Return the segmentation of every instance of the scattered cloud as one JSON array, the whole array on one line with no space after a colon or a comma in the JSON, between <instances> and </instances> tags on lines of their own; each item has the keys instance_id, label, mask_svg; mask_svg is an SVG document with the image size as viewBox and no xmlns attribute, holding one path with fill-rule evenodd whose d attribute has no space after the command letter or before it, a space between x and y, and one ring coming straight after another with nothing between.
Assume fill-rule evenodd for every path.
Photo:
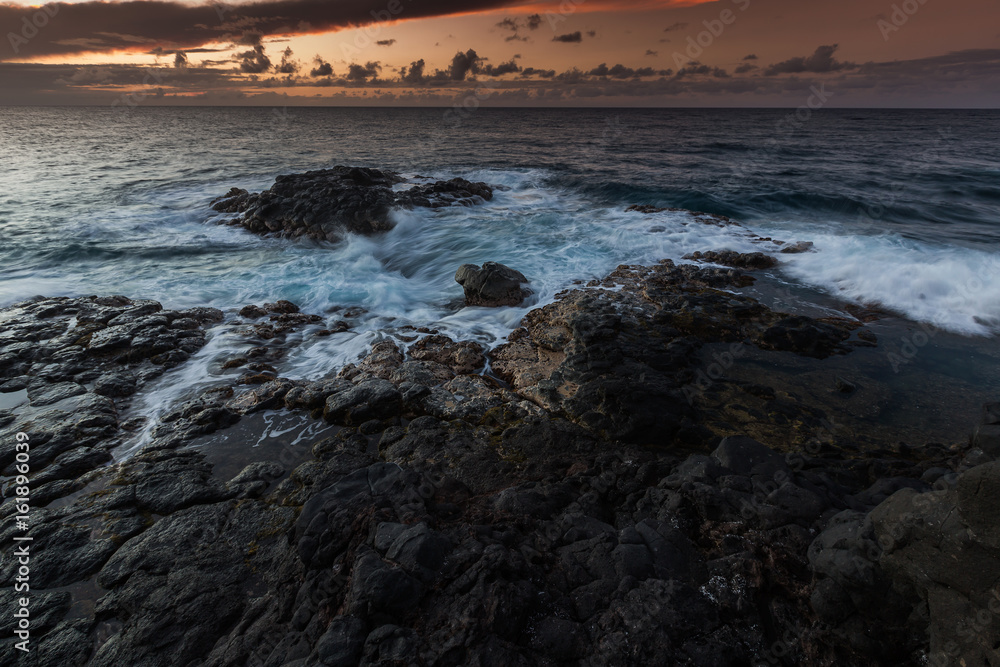
<instances>
[{"instance_id":1,"label":"scattered cloud","mask_svg":"<svg viewBox=\"0 0 1000 667\"><path fill-rule=\"evenodd\" d=\"M382 68L380 62L370 62L363 65L353 63L348 66L348 73L345 80L356 83L366 83L370 78L372 81L376 80Z\"/></svg>"},{"instance_id":2,"label":"scattered cloud","mask_svg":"<svg viewBox=\"0 0 1000 667\"><path fill-rule=\"evenodd\" d=\"M469 73L476 74L478 71L481 59L474 49L470 49L466 52L458 52L453 58L448 72L449 78L453 81L464 81Z\"/></svg>"},{"instance_id":3,"label":"scattered cloud","mask_svg":"<svg viewBox=\"0 0 1000 667\"><path fill-rule=\"evenodd\" d=\"M271 61L265 53L264 46L259 44L245 52L237 54L235 58L239 63L239 68L241 72L253 74L258 74L263 73L270 69L271 65Z\"/></svg>"},{"instance_id":4,"label":"scattered cloud","mask_svg":"<svg viewBox=\"0 0 1000 667\"><path fill-rule=\"evenodd\" d=\"M573 33L558 35L552 38L552 42L573 43L578 43L582 42L582 33L578 31Z\"/></svg>"},{"instance_id":5,"label":"scattered cloud","mask_svg":"<svg viewBox=\"0 0 1000 667\"><path fill-rule=\"evenodd\" d=\"M384 40L379 40L375 42L379 46L383 46L388 47L393 45L398 41L395 39L388 39Z\"/></svg>"},{"instance_id":6,"label":"scattered cloud","mask_svg":"<svg viewBox=\"0 0 1000 667\"><path fill-rule=\"evenodd\" d=\"M282 60L276 67L276 72L289 75L296 74L300 68L299 62L291 60L293 53L291 47L286 47L282 54Z\"/></svg>"},{"instance_id":7,"label":"scattered cloud","mask_svg":"<svg viewBox=\"0 0 1000 667\"><path fill-rule=\"evenodd\" d=\"M329 77L333 75L333 69L331 64L325 61L318 55L314 59L315 67L310 72L310 76L315 77Z\"/></svg>"}]
</instances>

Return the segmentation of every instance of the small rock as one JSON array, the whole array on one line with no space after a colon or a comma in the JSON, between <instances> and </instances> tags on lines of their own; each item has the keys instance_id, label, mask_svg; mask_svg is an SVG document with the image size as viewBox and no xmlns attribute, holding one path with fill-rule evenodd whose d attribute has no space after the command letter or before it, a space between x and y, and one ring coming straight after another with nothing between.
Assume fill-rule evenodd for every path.
<instances>
[{"instance_id":1,"label":"small rock","mask_svg":"<svg viewBox=\"0 0 1000 667\"><path fill-rule=\"evenodd\" d=\"M487 261L481 268L471 264L462 265L455 274L455 280L464 288L466 304L470 306L482 306L491 307L520 305L531 292L522 286L529 282L523 274L502 264Z\"/></svg>"}]
</instances>

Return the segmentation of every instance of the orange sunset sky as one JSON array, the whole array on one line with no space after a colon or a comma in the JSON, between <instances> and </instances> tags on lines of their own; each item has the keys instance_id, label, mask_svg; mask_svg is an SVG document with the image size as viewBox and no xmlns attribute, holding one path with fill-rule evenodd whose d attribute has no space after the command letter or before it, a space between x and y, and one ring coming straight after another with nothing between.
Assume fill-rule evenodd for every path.
<instances>
[{"instance_id":1,"label":"orange sunset sky","mask_svg":"<svg viewBox=\"0 0 1000 667\"><path fill-rule=\"evenodd\" d=\"M127 2L0 3L0 104L106 104L130 94L141 96L144 104L355 105L449 105L470 95L497 106L795 106L805 103L813 86L827 92L830 106L997 107L1000 102L1000 4L995 0L842 0L834 3L805 0L638 1L566 0L562 3L434 0L269 0L251 3L205 3L139 0Z\"/></svg>"}]
</instances>

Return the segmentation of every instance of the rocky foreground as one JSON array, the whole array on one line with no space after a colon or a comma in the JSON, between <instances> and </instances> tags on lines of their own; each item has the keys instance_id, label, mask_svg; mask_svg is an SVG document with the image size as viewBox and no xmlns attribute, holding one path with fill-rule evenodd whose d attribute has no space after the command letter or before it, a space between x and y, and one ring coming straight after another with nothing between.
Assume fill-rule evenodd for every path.
<instances>
[{"instance_id":1,"label":"rocky foreground","mask_svg":"<svg viewBox=\"0 0 1000 667\"><path fill-rule=\"evenodd\" d=\"M71 665L648 665L653 664L1000 665L1000 462L994 461L1000 406L987 406L976 442L957 432L952 445L902 447L824 431L834 410L770 385L765 373L754 384L731 381L711 370L742 344L768 354L821 360L877 343L859 320L786 316L732 290L754 280L742 270L665 261L653 267L625 266L530 313L506 343L492 350L424 328L392 331L363 358L327 378L309 382L281 378L275 370L289 332L322 336L351 331L352 312L309 316L288 302L250 306L236 314L207 309L168 312L154 302L99 297L38 299L2 311L0 396L21 399L0 417L0 467L14 475L16 432L31 438L31 655L13 649L13 616L0 617L2 664ZM233 477L220 477L191 442L207 433L248 424L263 411L289 412L336 426L335 435L313 442L310 456L257 460ZM137 392L202 348L211 327L228 327L244 336L247 349L223 363L232 378L149 423L130 417ZM0 606L14 609L14 499L2 502ZM150 442L133 456L113 463L110 453L146 427ZM729 263L751 267L768 263L745 255Z\"/></svg>"}]
</instances>

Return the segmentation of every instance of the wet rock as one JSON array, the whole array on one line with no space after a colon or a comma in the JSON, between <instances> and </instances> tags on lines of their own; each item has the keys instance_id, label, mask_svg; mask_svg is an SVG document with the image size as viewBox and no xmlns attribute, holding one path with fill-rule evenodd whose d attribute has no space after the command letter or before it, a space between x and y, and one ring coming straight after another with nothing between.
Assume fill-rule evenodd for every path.
<instances>
[{"instance_id":1,"label":"wet rock","mask_svg":"<svg viewBox=\"0 0 1000 667\"><path fill-rule=\"evenodd\" d=\"M377 378L364 380L354 387L332 395L325 400L324 417L327 421L352 425L360 424L371 419L385 419L399 415L402 409L402 396L396 387L388 381Z\"/></svg>"},{"instance_id":2,"label":"wet rock","mask_svg":"<svg viewBox=\"0 0 1000 667\"><path fill-rule=\"evenodd\" d=\"M739 253L729 250L722 251L696 252L685 256L684 259L698 261L751 270L772 268L777 265L777 259L760 252L748 253Z\"/></svg>"},{"instance_id":3,"label":"wet rock","mask_svg":"<svg viewBox=\"0 0 1000 667\"><path fill-rule=\"evenodd\" d=\"M364 648L366 636L366 624L361 619L351 616L339 616L332 621L327 631L320 639L317 646L317 654L321 663L333 667L357 663Z\"/></svg>"},{"instance_id":4,"label":"wet rock","mask_svg":"<svg viewBox=\"0 0 1000 667\"><path fill-rule=\"evenodd\" d=\"M403 531L393 540L386 553L387 558L396 562L409 572L413 573L423 579L431 579L443 565L446 558L451 549L451 543L444 535L432 530L425 524L421 523Z\"/></svg>"},{"instance_id":5,"label":"wet rock","mask_svg":"<svg viewBox=\"0 0 1000 667\"><path fill-rule=\"evenodd\" d=\"M267 312L264 308L251 304L243 307L239 312L240 317L248 319L258 319L267 315Z\"/></svg>"},{"instance_id":6,"label":"wet rock","mask_svg":"<svg viewBox=\"0 0 1000 667\"><path fill-rule=\"evenodd\" d=\"M850 336L852 327L846 323L834 323L817 320L803 316L789 316L775 323L757 336L757 343L766 349L791 351L801 355L817 358L824 358L832 354L847 351L843 344Z\"/></svg>"},{"instance_id":7,"label":"wet rock","mask_svg":"<svg viewBox=\"0 0 1000 667\"><path fill-rule=\"evenodd\" d=\"M523 286L530 281L522 274L504 265L494 262L487 262L480 267L470 264L462 265L455 274L455 280L464 288L466 304L470 306L482 306L491 307L520 305L531 292Z\"/></svg>"},{"instance_id":8,"label":"wet rock","mask_svg":"<svg viewBox=\"0 0 1000 667\"><path fill-rule=\"evenodd\" d=\"M235 188L212 202L212 207L219 212L240 214L228 223L238 225L258 234L274 233L291 237L305 236L335 242L348 233L371 235L392 229L391 211L398 208L433 207L476 204L492 198L492 189L484 183L473 183L460 179L418 186L407 191L395 192L392 187L404 180L394 172L367 168L339 166L330 169L278 176L270 189L254 194Z\"/></svg>"},{"instance_id":9,"label":"wet rock","mask_svg":"<svg viewBox=\"0 0 1000 667\"><path fill-rule=\"evenodd\" d=\"M468 341L456 342L446 336L440 335L432 335L421 339L408 349L408 353L412 359L435 362L449 368L456 374L467 374L472 373L482 368L486 362L485 349L479 343Z\"/></svg>"},{"instance_id":10,"label":"wet rock","mask_svg":"<svg viewBox=\"0 0 1000 667\"><path fill-rule=\"evenodd\" d=\"M110 397L122 397L129 396L135 393L138 383L137 378L131 372L125 371L104 373L95 380L93 390L97 394Z\"/></svg>"},{"instance_id":11,"label":"wet rock","mask_svg":"<svg viewBox=\"0 0 1000 667\"><path fill-rule=\"evenodd\" d=\"M399 194L397 198L397 203L410 207L426 207L435 208L451 205L459 205L468 206L480 204L493 199L493 187L481 182L473 182L460 178L455 178L447 181L439 181L434 183L416 186Z\"/></svg>"},{"instance_id":12,"label":"wet rock","mask_svg":"<svg viewBox=\"0 0 1000 667\"><path fill-rule=\"evenodd\" d=\"M814 246L814 242L801 242L801 241L793 244L789 244L782 247L780 251L781 253L790 254L796 254L811 251Z\"/></svg>"}]
</instances>

